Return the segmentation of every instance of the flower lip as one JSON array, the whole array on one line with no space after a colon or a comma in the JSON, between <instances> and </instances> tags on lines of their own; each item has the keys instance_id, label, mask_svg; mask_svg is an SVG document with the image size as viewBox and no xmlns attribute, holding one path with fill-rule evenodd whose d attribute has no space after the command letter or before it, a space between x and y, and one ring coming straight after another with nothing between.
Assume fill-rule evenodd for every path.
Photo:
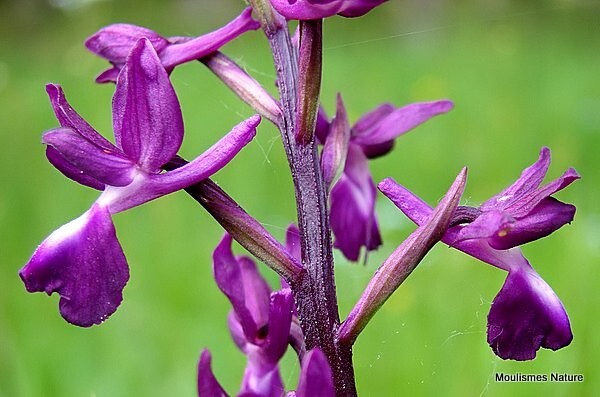
<instances>
[{"instance_id":1,"label":"flower lip","mask_svg":"<svg viewBox=\"0 0 600 397\"><path fill-rule=\"evenodd\" d=\"M510 272L501 290L494 300L488 318L488 343L495 353L501 358L521 361L534 359L540 347L557 350L570 344L573 338L568 317L562 304L554 292L539 276L532 268L515 270Z\"/></svg>"},{"instance_id":2,"label":"flower lip","mask_svg":"<svg viewBox=\"0 0 600 397\"><path fill-rule=\"evenodd\" d=\"M60 295L59 307L62 316L70 323L84 327L102 323L116 310L122 299L122 291L129 278L129 273L122 249L117 239L110 215L105 207L94 205L91 209L78 218L56 230L38 247L28 262L19 272L28 292L45 292L49 295L56 292Z\"/></svg>"}]
</instances>

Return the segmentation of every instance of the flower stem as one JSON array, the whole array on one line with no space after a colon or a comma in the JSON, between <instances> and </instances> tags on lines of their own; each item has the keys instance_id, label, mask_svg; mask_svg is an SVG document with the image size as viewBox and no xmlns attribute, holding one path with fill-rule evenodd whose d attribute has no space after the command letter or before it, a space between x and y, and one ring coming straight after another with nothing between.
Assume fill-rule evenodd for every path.
<instances>
[{"instance_id":1,"label":"flower stem","mask_svg":"<svg viewBox=\"0 0 600 397\"><path fill-rule=\"evenodd\" d=\"M305 270L302 277L290 283L295 296L299 319L304 333L307 350L318 347L324 352L332 369L337 396L353 396L357 394L355 385L351 346L339 344L336 338L337 330L340 324L334 275L332 243L328 212L326 187L322 175L313 131L297 131L299 79L298 64L310 63L311 74L320 80L321 76L321 64L312 60L300 60L292 43L285 21L272 9L265 15L259 17L259 21L268 20L267 25L263 27L272 51L277 75L277 83L283 115L281 133L291 171L295 189L298 218L302 249L302 260ZM321 43L321 22L303 25L303 36L312 38L311 51L307 51L307 56L314 57L315 51L320 52ZM318 98L304 98L302 102L309 108L318 102ZM298 123L305 128L314 129L314 121L308 120L308 123ZM262 3L254 9L259 10L267 3L260 0L253 0L251 4ZM308 91L312 95L318 95L318 90L301 90L303 94ZM296 137L308 137L311 139L296 139Z\"/></svg>"}]
</instances>

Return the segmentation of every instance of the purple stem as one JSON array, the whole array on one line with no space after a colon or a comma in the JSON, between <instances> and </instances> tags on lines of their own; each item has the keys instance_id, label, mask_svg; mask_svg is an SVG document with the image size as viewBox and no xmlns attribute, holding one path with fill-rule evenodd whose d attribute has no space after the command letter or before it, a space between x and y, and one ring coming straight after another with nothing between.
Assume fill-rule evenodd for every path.
<instances>
[{"instance_id":1,"label":"purple stem","mask_svg":"<svg viewBox=\"0 0 600 397\"><path fill-rule=\"evenodd\" d=\"M313 131L295 131L298 112L298 61L296 52L292 44L285 20L269 7L267 1L253 0L252 4L260 19L271 48L277 75L277 82L283 114L283 121L281 131L283 141L294 182L302 250L302 262L306 271L303 276L290 283L294 293L300 321L305 337L306 350L318 347L325 353L332 369L337 396L357 396L354 377L351 346L339 344L335 337L340 324L334 275L332 243L328 212L326 189L320 169L317 147L313 135ZM321 46L320 32L313 32L312 36L319 39L311 44ZM312 23L304 29L320 29L322 24ZM311 136L309 141L296 140L296 136ZM308 125L304 124L308 128L315 128Z\"/></svg>"}]
</instances>

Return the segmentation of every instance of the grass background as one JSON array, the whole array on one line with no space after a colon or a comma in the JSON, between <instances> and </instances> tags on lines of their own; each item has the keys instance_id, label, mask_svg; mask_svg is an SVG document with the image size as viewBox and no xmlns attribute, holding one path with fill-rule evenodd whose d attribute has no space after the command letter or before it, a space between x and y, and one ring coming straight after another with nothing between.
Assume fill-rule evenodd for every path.
<instances>
[{"instance_id":1,"label":"grass background","mask_svg":"<svg viewBox=\"0 0 600 397\"><path fill-rule=\"evenodd\" d=\"M576 221L548 238L523 247L531 263L560 296L570 316L575 337L570 346L557 352L542 350L533 362L502 361L494 356L485 341L486 314L506 275L443 246L438 245L374 319L355 346L355 365L360 396L408 395L413 396L600 396L598 327L600 236L600 175L598 171L600 142L600 4L596 1L471 1L392 1L360 19L330 18L325 24L323 103L332 114L336 92L342 92L352 121L384 100L400 104L446 97L455 101L456 109L399 139L393 153L370 164L376 181L390 175L432 203L439 199L463 164L471 169L464 202L479 204L514 180L523 168L534 162L542 145L553 148L552 178L573 165L584 177L557 197L578 206ZM57 125L42 87L49 81L62 84L73 106L105 136L111 136L110 99L114 87L94 85L93 78L106 64L85 51L82 41L100 27L118 21L148 26L165 35L197 35L223 25L242 9L241 1L150 1L0 0L0 179L0 396L195 396L195 366L201 349L211 348L214 372L230 393L237 391L245 363L228 336L225 319L229 306L212 280L210 255L222 232L216 223L184 193L178 193L115 216L116 227L132 271L122 307L104 324L87 330L68 325L57 313L57 297L26 293L16 274L38 243L54 229L86 210L98 193L65 179L45 160L39 134ZM295 215L290 179L277 132L264 122L256 139L214 179L279 238ZM178 67L172 76L183 110L187 130L182 153L191 159L251 112L198 63ZM380 196L377 206L386 245L369 257L367 266L349 264L337 255L337 280L342 316L348 312L380 262L413 230L413 225ZM271 89L274 74L266 43L260 32L250 33L223 49ZM535 383L499 384L493 380L495 373L582 373L586 381L577 384ZM296 386L298 367L290 352L282 364L282 374L289 389Z\"/></svg>"}]
</instances>

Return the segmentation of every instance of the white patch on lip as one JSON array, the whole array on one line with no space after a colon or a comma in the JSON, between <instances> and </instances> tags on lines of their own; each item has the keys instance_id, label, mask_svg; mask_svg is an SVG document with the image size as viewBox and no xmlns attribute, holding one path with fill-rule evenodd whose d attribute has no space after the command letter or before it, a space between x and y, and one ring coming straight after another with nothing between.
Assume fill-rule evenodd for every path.
<instances>
[{"instance_id":1,"label":"white patch on lip","mask_svg":"<svg viewBox=\"0 0 600 397\"><path fill-rule=\"evenodd\" d=\"M503 196L497 199L498 202L504 202L510 199L511 197L512 199L512 195L505 195L507 196Z\"/></svg>"},{"instance_id":2,"label":"white patch on lip","mask_svg":"<svg viewBox=\"0 0 600 397\"><path fill-rule=\"evenodd\" d=\"M55 246L75 235L82 231L87 224L91 215L91 208L77 218L65 224L57 229L46 239L44 243L51 247Z\"/></svg>"}]
</instances>

